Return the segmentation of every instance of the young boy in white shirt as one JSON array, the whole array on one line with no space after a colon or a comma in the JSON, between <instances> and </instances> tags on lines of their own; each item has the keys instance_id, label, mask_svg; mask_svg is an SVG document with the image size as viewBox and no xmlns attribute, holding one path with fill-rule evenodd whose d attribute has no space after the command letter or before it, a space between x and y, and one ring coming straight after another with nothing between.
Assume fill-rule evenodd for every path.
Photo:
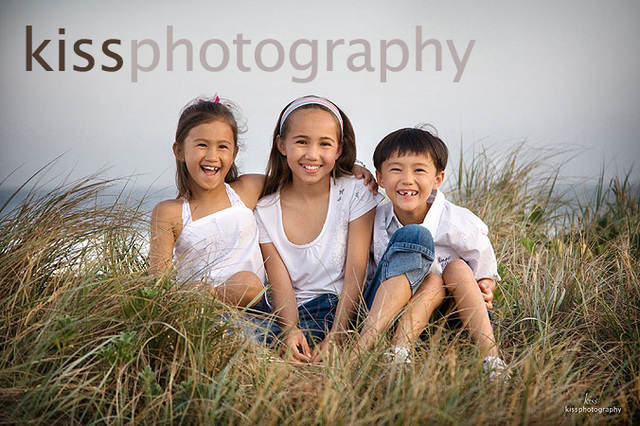
<instances>
[{"instance_id":1,"label":"young boy in white shirt","mask_svg":"<svg viewBox=\"0 0 640 426\"><path fill-rule=\"evenodd\" d=\"M426 130L406 128L388 134L378 145L374 153L374 163L379 186L383 188L391 202L378 207L375 218L367 286L363 297L370 312L363 325L359 348L369 348L404 307L392 340L390 355L410 363L410 349L426 326L432 313L449 295L454 300L458 317L485 357L484 369L494 378L501 375L507 366L499 356L488 312L492 308L493 292L500 277L497 272L497 262L489 239L487 226L473 213L446 200L443 193L438 190L443 180L449 152L443 141Z\"/></svg>"}]
</instances>

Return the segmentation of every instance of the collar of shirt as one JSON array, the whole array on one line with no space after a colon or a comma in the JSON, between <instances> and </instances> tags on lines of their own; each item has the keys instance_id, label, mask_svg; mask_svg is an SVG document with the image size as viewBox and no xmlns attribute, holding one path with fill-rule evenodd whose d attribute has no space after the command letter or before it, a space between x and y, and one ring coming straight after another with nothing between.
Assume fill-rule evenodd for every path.
<instances>
[{"instance_id":1,"label":"collar of shirt","mask_svg":"<svg viewBox=\"0 0 640 426\"><path fill-rule=\"evenodd\" d=\"M436 239L436 233L444 207L445 201L445 197L443 193L437 189L434 190L435 196L427 214L422 224L425 227L429 230L433 238ZM398 219L392 207L390 207L391 213L386 218L385 226L389 236L393 235L397 230L403 226ZM430 201L431 197L426 201Z\"/></svg>"}]
</instances>

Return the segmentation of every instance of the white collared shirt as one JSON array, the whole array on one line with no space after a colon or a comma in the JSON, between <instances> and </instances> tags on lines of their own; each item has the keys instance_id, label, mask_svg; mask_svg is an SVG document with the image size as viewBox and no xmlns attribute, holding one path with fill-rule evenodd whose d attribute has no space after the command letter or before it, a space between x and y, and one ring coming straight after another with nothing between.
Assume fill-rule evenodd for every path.
<instances>
[{"instance_id":1,"label":"white collared shirt","mask_svg":"<svg viewBox=\"0 0 640 426\"><path fill-rule=\"evenodd\" d=\"M490 241L488 237L488 228L486 224L468 209L456 205L446 200L444 195L441 191L435 190L435 197L431 196L427 203L433 201L422 225L430 231L433 237L435 246L435 258L429 272L441 275L445 267L453 260L461 258L468 263L474 273L476 280L487 278L499 281L496 258ZM394 213L392 203L388 202L377 207L376 213L370 259L367 277L371 279L379 262L383 255L391 237L402 225Z\"/></svg>"}]
</instances>

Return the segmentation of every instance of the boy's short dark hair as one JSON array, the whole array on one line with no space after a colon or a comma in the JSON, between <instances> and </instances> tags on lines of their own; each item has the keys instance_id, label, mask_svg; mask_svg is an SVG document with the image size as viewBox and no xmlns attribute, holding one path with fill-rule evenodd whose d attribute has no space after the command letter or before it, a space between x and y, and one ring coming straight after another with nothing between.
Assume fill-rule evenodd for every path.
<instances>
[{"instance_id":1,"label":"boy's short dark hair","mask_svg":"<svg viewBox=\"0 0 640 426\"><path fill-rule=\"evenodd\" d=\"M439 138L427 130L420 128L404 128L393 132L384 137L375 149L373 157L375 169L381 171L382 163L394 155L401 156L411 154L421 155L428 154L434 162L437 172L444 171L446 167L448 158L448 150L446 144Z\"/></svg>"}]
</instances>

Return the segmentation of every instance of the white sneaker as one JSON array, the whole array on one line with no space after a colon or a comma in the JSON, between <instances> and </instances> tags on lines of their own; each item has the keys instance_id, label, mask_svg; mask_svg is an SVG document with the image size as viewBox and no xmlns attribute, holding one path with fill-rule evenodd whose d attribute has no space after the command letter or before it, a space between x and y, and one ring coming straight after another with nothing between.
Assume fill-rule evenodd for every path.
<instances>
[{"instance_id":1,"label":"white sneaker","mask_svg":"<svg viewBox=\"0 0 640 426\"><path fill-rule=\"evenodd\" d=\"M410 348L399 346L393 346L384 353L386 361L390 363L408 365L412 363L412 356Z\"/></svg>"},{"instance_id":2,"label":"white sneaker","mask_svg":"<svg viewBox=\"0 0 640 426\"><path fill-rule=\"evenodd\" d=\"M489 374L489 379L492 381L496 381L509 380L511 376L507 371L508 367L506 363L500 358L495 356L488 356L484 358L483 367L483 371Z\"/></svg>"}]
</instances>

